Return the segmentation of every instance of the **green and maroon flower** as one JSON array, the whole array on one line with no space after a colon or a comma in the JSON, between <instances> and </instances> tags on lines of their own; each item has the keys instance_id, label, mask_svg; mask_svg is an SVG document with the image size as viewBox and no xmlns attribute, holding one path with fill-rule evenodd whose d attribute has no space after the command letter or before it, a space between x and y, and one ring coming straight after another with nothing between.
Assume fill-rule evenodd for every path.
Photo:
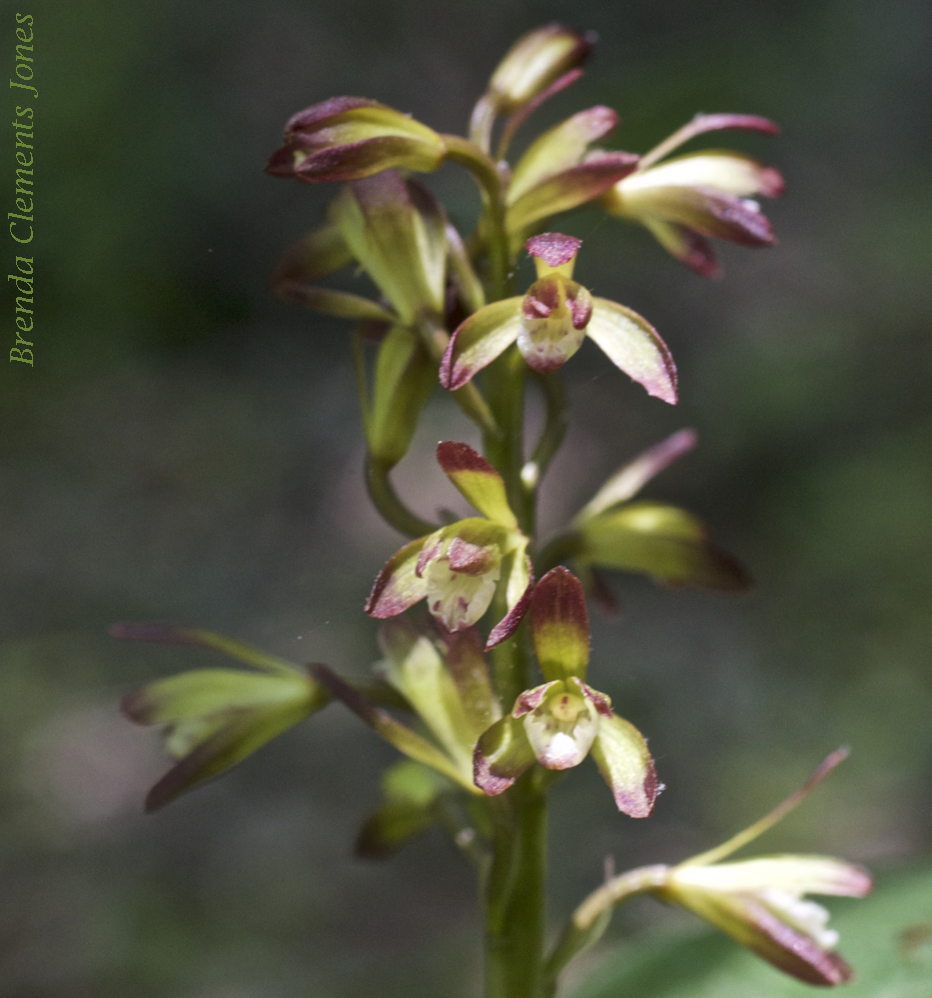
<instances>
[{"instance_id":1,"label":"green and maroon flower","mask_svg":"<svg viewBox=\"0 0 932 998\"><path fill-rule=\"evenodd\" d=\"M612 362L652 394L672 404L676 402L676 369L668 348L647 321L633 311L607 299L596 297L571 277L581 240L558 233L547 233L529 239L525 247L535 259L538 278L525 295L494 302L479 309L459 326L449 343L440 368L441 385L452 391L459 389L515 342L531 368L543 374L559 368L579 349L586 335L599 345Z\"/></svg>"},{"instance_id":2,"label":"green and maroon flower","mask_svg":"<svg viewBox=\"0 0 932 998\"><path fill-rule=\"evenodd\" d=\"M654 891L660 898L688 909L781 970L809 984L827 986L841 984L853 978L850 966L834 952L839 934L827 927L828 913L821 905L804 898L808 894L862 898L872 890L872 878L863 868L828 856L781 855L730 862L720 862L764 832L800 803L848 753L847 748L831 753L804 785L763 818L718 847L667 870L663 884Z\"/></svg>"},{"instance_id":3,"label":"green and maroon flower","mask_svg":"<svg viewBox=\"0 0 932 998\"><path fill-rule=\"evenodd\" d=\"M272 155L265 170L273 176L294 177L307 183L358 180L391 168L400 168L430 173L443 163L447 148L441 136L428 127L402 113L375 101L354 97L336 97L312 106L292 116L285 125L284 145Z\"/></svg>"},{"instance_id":4,"label":"green and maroon flower","mask_svg":"<svg viewBox=\"0 0 932 998\"><path fill-rule=\"evenodd\" d=\"M464 443L444 442L437 447L437 457L442 469L457 489L483 516L458 521L407 544L390 559L376 580L365 611L381 619L397 616L424 598L430 612L448 631L457 632L473 626L485 614L497 593L501 595L508 612L491 630L486 647L492 647L509 637L519 625L526 609L532 583L528 544L507 501L504 480L491 464Z\"/></svg>"},{"instance_id":5,"label":"green and maroon flower","mask_svg":"<svg viewBox=\"0 0 932 998\"><path fill-rule=\"evenodd\" d=\"M535 761L550 770L564 770L578 765L591 753L620 810L633 817L648 817L662 786L658 783L653 761L642 734L629 722L612 712L610 698L585 683L589 654L589 627L584 595L579 580L560 566L545 575L535 589L530 604L530 626L535 652L546 683L519 695L511 712L496 722L481 736L474 755L474 780L488 796L505 792Z\"/></svg>"},{"instance_id":6,"label":"green and maroon flower","mask_svg":"<svg viewBox=\"0 0 932 998\"><path fill-rule=\"evenodd\" d=\"M183 793L213 779L251 755L263 745L324 706L331 695L309 675L308 670L212 632L152 625L122 624L111 629L112 637L194 645L215 649L246 664L251 670L220 668L199 669L152 682L123 698L122 712L135 723L162 727L167 750L178 762L150 789L145 802L146 811L156 810Z\"/></svg>"},{"instance_id":7,"label":"green and maroon flower","mask_svg":"<svg viewBox=\"0 0 932 998\"><path fill-rule=\"evenodd\" d=\"M614 185L602 199L606 210L614 216L644 225L668 252L702 276L719 277L721 272L707 237L716 237L750 247L772 246L776 241L771 225L753 198L759 195L774 197L783 193L784 183L778 171L736 151L706 150L669 159L663 158L688 140L706 132L735 128L777 135L779 128L767 119L754 116L730 114L698 115L641 159L634 171Z\"/></svg>"}]
</instances>

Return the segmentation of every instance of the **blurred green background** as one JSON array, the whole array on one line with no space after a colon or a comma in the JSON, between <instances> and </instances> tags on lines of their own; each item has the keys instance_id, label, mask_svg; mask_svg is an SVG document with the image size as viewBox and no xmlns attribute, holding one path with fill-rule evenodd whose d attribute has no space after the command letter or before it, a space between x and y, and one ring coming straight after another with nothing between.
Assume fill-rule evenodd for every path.
<instances>
[{"instance_id":1,"label":"blurred green background","mask_svg":"<svg viewBox=\"0 0 932 998\"><path fill-rule=\"evenodd\" d=\"M925 0L759 0L593 2L369 0L202 3L47 2L36 5L37 366L3 370L1 394L0 557L4 587L0 670L0 995L28 998L272 998L478 994L480 941L472 875L434 834L385 865L363 865L349 856L356 829L376 800L378 773L393 754L349 716L333 708L264 750L225 779L144 819L141 798L163 765L154 734L127 725L115 712L121 695L145 679L213 662L205 652L109 642L105 628L118 620L173 621L217 629L284 655L361 674L376 656L374 627L360 611L375 572L399 541L369 510L361 481L362 447L346 326L277 302L266 283L279 251L318 222L332 191L267 178L261 170L291 112L335 94L371 96L445 131L461 131L491 69L517 35L555 18L598 31L601 40L583 81L534 118L535 129L594 103L609 103L623 116L611 146L643 152L699 110L762 113L782 123L783 137L727 136L707 144L741 147L782 168L789 193L767 208L782 243L766 253L724 247L725 281L705 283L666 257L645 233L584 210L558 226L584 239L577 278L651 318L680 365L682 402L675 410L647 397L588 347L566 369L575 418L569 442L546 482L544 520L554 528L622 461L681 426L697 427L701 448L651 485L648 495L691 507L752 570L757 586L749 598L663 591L633 576L615 579L624 612L615 623L594 616L592 679L648 735L667 789L648 823L621 818L589 765L559 785L552 812L554 918L598 883L606 854L625 865L676 859L711 845L771 807L838 743L852 745L852 759L763 848L828 852L890 870L918 862L932 847L932 393L932 202L930 17ZM438 394L415 450L398 471L399 488L426 512L452 498L430 455L436 439L474 437ZM476 212L471 181L451 166L427 180L463 224ZM689 923L647 902L616 918L608 943L656 922ZM6 61L13 66L13 7L3 9ZM12 203L12 156L2 181Z\"/></svg>"}]
</instances>

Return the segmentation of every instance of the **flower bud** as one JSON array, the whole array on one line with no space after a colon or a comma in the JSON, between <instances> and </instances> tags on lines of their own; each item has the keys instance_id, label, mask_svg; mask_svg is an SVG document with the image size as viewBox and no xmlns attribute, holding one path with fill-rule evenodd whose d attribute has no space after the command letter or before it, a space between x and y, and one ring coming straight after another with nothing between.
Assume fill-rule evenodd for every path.
<instances>
[{"instance_id":1,"label":"flower bud","mask_svg":"<svg viewBox=\"0 0 932 998\"><path fill-rule=\"evenodd\" d=\"M526 34L514 44L492 75L486 95L498 114L512 113L534 97L565 73L584 62L591 49L593 37L555 23Z\"/></svg>"},{"instance_id":2,"label":"flower bud","mask_svg":"<svg viewBox=\"0 0 932 998\"><path fill-rule=\"evenodd\" d=\"M283 145L270 159L265 171L275 176L294 177L307 183L356 180L396 167L422 172L431 172L442 164L447 150L442 138L433 130L398 111L374 101L352 97L331 98L296 114L286 124Z\"/></svg>"}]
</instances>

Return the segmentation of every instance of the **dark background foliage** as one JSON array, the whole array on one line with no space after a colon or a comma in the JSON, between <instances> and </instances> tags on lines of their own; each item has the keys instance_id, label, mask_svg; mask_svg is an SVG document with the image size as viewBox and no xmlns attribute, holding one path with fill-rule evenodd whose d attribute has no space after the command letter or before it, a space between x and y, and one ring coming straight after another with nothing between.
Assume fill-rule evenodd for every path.
<instances>
[{"instance_id":1,"label":"dark background foliage","mask_svg":"<svg viewBox=\"0 0 932 998\"><path fill-rule=\"evenodd\" d=\"M649 317L669 342L680 366L682 402L675 410L647 397L588 347L566 369L575 418L569 443L546 483L545 522L555 527L624 459L685 424L699 429L701 448L653 484L648 494L692 507L751 568L758 585L746 599L660 590L640 578L618 578L622 619L594 622L592 678L648 734L667 788L650 822L619 818L592 768L575 773L554 793L552 909L562 915L599 880L608 853L621 865L678 858L710 845L767 809L838 743L852 744L853 758L764 847L842 854L884 870L916 861L932 845L932 688L928 618L932 586L931 250L929 5L919 0L760 0L590 2L373 0L200 4L87 1L30 8L36 18L37 367L4 369L1 394L0 557L4 581L0 659L0 996L229 997L476 995L480 939L471 873L432 835L385 866L352 861L349 848L393 753L336 708L278 741L225 779L147 819L139 811L144 790L161 768L153 734L131 728L115 712L120 695L145 679L211 663L203 652L109 643L106 626L121 619L192 623L229 633L285 655L361 674L376 656L373 626L360 613L373 574L398 541L368 508L360 477L362 450L346 327L277 302L266 287L277 253L318 221L331 191L269 179L261 169L290 113L333 94L372 96L446 131L460 131L495 62L518 34L554 18L597 30L601 40L584 80L534 119L538 127L596 102L616 106L623 119L612 146L642 152L699 110L762 113L783 124L782 138L723 138L781 167L789 194L768 208L782 243L770 252L724 251L725 282L703 282L666 257L646 234L585 210L558 225L585 240L576 276ZM438 394L398 483L425 512L452 499L429 454L436 439L473 435ZM464 224L476 210L470 180L450 166L428 180ZM615 921L614 938L670 916L645 902ZM11 68L14 16L5 7L3 35ZM12 157L4 156L5 186L12 201Z\"/></svg>"}]
</instances>

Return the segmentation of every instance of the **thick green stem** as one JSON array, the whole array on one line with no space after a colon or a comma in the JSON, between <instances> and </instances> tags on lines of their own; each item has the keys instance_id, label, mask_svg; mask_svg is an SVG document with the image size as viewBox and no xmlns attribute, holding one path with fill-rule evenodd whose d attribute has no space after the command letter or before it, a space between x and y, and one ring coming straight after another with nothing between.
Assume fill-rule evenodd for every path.
<instances>
[{"instance_id":1,"label":"thick green stem","mask_svg":"<svg viewBox=\"0 0 932 998\"><path fill-rule=\"evenodd\" d=\"M546 834L546 796L533 769L509 791L506 799L496 803L495 811L494 856L487 885L486 928L487 954L486 979L486 998L541 998L544 980L543 951L545 930Z\"/></svg>"}]
</instances>

